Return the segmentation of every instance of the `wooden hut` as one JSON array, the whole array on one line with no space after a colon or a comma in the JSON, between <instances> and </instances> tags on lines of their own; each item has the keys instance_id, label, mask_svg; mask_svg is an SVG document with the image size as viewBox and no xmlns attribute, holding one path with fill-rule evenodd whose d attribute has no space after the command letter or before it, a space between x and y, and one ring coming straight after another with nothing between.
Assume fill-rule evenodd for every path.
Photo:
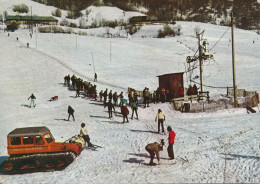
<instances>
[{"instance_id":1,"label":"wooden hut","mask_svg":"<svg viewBox=\"0 0 260 184\"><path fill-rule=\"evenodd\" d=\"M159 79L159 87L160 89L165 88L166 94L166 101L170 101L171 99L176 98L183 97L185 92L181 93L181 87L183 91L184 90L184 86L183 75L185 73L181 72L179 73L174 73L166 74L158 76L157 76Z\"/></svg>"}]
</instances>

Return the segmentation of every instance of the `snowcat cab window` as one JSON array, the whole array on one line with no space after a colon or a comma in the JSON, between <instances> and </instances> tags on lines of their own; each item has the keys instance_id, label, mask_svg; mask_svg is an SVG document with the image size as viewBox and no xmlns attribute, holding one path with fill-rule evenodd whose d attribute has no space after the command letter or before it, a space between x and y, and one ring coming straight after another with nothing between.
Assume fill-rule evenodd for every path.
<instances>
[{"instance_id":1,"label":"snowcat cab window","mask_svg":"<svg viewBox=\"0 0 260 184\"><path fill-rule=\"evenodd\" d=\"M35 136L35 144L39 145L43 145L44 143L44 142L41 136Z\"/></svg>"},{"instance_id":2,"label":"snowcat cab window","mask_svg":"<svg viewBox=\"0 0 260 184\"><path fill-rule=\"evenodd\" d=\"M27 136L29 137L23 137L23 144L33 144L33 137L31 136Z\"/></svg>"},{"instance_id":3,"label":"snowcat cab window","mask_svg":"<svg viewBox=\"0 0 260 184\"><path fill-rule=\"evenodd\" d=\"M20 145L21 143L21 141L20 137L12 137L11 140L11 145Z\"/></svg>"},{"instance_id":4,"label":"snowcat cab window","mask_svg":"<svg viewBox=\"0 0 260 184\"><path fill-rule=\"evenodd\" d=\"M49 135L51 134L47 134L45 135L44 136L45 140L49 143L51 143L53 140L51 136Z\"/></svg>"}]
</instances>

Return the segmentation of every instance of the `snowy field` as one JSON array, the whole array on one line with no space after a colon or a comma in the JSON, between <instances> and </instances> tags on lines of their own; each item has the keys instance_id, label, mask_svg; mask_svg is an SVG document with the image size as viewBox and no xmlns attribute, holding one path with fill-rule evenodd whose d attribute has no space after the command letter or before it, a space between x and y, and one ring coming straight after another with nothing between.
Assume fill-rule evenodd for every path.
<instances>
[{"instance_id":1,"label":"snowy field","mask_svg":"<svg viewBox=\"0 0 260 184\"><path fill-rule=\"evenodd\" d=\"M51 131L57 142L62 142L79 133L81 123L85 122L92 142L103 147L95 151L86 149L63 171L17 175L0 175L0 183L10 184L19 183L146 183L260 183L260 161L260 117L259 108L254 109L258 112L254 114L248 114L245 108L231 109L210 113L182 113L174 110L170 104L153 104L148 108L138 107L139 120L130 120L130 123L121 124L115 123L123 120L116 112L109 120L107 111L99 101L83 97L75 98L75 93L62 84L64 76L68 74L76 76L96 84L98 92L106 89L119 92L123 91L126 97L128 86L142 91L146 86L152 91L158 87L158 80L156 76L168 73L184 72L187 67L185 57L194 55L197 49L197 40L194 29L199 28L205 30L204 37L210 43L209 49L215 44L229 27L198 23L177 22L177 27L181 26L182 35L177 37L161 39L152 38L162 26L161 25L145 26L138 32L130 38L107 38L62 34L50 34L34 33L31 39L28 30L21 29L8 35L1 30L0 35L0 86L1 103L0 116L0 163L8 157L6 137L9 132L18 127L41 126L47 126ZM255 32L235 29L235 35L237 70L237 87L260 92L259 58L260 38ZM215 61L205 62L205 84L217 86L232 86L231 35L230 29L210 52L214 55ZM153 167L147 167L142 164L149 162L149 157L145 149L146 145L162 139L167 140L167 135L155 134L157 130L157 124L154 120L159 107L166 116L165 128L170 125L176 133L174 148L176 160L176 164L172 166L167 154L167 143L161 155L161 165ZM75 121L63 121L67 116L67 108L70 104L75 110ZM35 93L37 108L28 108L24 106L29 104L27 99L31 93ZM225 94L225 90L206 88L214 96ZM51 102L47 101L54 95L60 96L58 101ZM93 82L94 69L98 75L98 82ZM184 74L186 88L187 78ZM25 47L28 42L31 48ZM143 39L144 35L150 36ZM116 111L121 111L116 106Z\"/></svg>"}]
</instances>

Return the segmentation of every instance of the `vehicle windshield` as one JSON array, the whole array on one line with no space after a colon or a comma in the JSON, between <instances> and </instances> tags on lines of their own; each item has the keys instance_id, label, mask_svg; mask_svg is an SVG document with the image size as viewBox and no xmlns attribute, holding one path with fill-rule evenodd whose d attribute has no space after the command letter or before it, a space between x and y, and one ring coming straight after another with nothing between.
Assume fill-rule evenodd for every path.
<instances>
[{"instance_id":1,"label":"vehicle windshield","mask_svg":"<svg viewBox=\"0 0 260 184\"><path fill-rule=\"evenodd\" d=\"M50 134L46 134L45 136L44 134L44 137L47 142L47 143L51 143L53 140L52 136Z\"/></svg>"}]
</instances>

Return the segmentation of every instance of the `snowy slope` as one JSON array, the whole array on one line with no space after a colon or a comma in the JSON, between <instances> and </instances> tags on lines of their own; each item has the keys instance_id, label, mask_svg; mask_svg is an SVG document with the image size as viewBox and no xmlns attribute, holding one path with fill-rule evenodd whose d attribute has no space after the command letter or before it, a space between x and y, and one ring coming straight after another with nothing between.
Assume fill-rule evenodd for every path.
<instances>
[{"instance_id":1,"label":"snowy slope","mask_svg":"<svg viewBox=\"0 0 260 184\"><path fill-rule=\"evenodd\" d=\"M33 126L46 126L50 128L57 141L63 141L79 132L80 122L85 122L93 142L106 147L95 152L86 150L67 168L63 171L50 173L37 173L13 176L0 176L7 183L84 183L88 182L101 183L125 183L196 182L259 182L257 175L259 171L259 113L248 115L244 109L234 109L222 111L211 114L183 114L172 110L171 104L153 104L147 109L139 108L139 114L140 120L131 120L129 124L119 125L114 121L122 121L122 117L115 116L112 120L107 119L107 112L100 103L86 98L74 98L75 92L67 89L62 83L65 75L74 73L85 80L92 82L93 70L92 52L94 56L95 69L98 74L97 91L106 88L125 93L128 86L140 89L144 86L154 89L157 85L156 75L176 71L165 67L161 67L162 62L167 66L173 65L177 68L179 64L165 58L169 53L178 58L177 49L181 51L184 46L176 41L175 51L168 45L172 45L173 39L131 39L107 39L82 36L78 36L78 44L76 49L75 40L75 35L47 34L38 34L37 50L35 46L36 40L30 40L29 31L22 30L12 33L9 38L6 33L0 32L1 44L1 86L5 86L1 90L1 104L6 104L1 109L1 160L6 159L6 135L16 127ZM161 108L166 115L166 126L171 125L177 133L175 148L177 164L173 166L161 166L153 168L141 167L141 163L150 161L144 148L146 144L159 140L163 138L167 139L167 135L160 135L152 133L158 129L154 120L157 109ZM75 109L76 122L68 122L61 120L67 117L67 105L71 105ZM31 109L21 106L28 103L27 98L33 92L36 96L37 108ZM193 38L185 35L175 39L185 40L192 45ZM113 47L112 58L110 63L108 50L110 41ZM258 76L250 71L247 80L257 80ZM55 102L46 101L55 95L59 95L59 101ZM166 150L161 155L163 163L168 163ZM258 81L254 81L244 85L251 88ZM206 25L214 33L218 27ZM183 27L195 24L181 23ZM25 45L29 41L31 48L27 49ZM163 58L156 62L160 52ZM245 31L238 31L237 35L243 35ZM254 62L254 66L259 68L258 63ZM182 161L187 157L189 162ZM244 70L238 65L238 70ZM142 48L148 52L141 52ZM19 42L15 41L18 35ZM149 60L144 59L151 56ZM160 51L164 48L164 53ZM240 77L237 82L241 82Z\"/></svg>"},{"instance_id":2,"label":"snowy slope","mask_svg":"<svg viewBox=\"0 0 260 184\"><path fill-rule=\"evenodd\" d=\"M7 158L6 137L9 132L18 127L35 126L46 126L50 129L56 140L61 142L78 133L82 122L86 124L92 142L103 147L96 151L84 150L76 160L63 171L17 175L0 175L0 181L7 184L20 183L207 183L260 183L259 142L260 129L259 122L260 114L258 108L256 114L248 114L245 109L232 109L209 113L188 114L174 111L170 104L151 104L150 108L138 108L139 120L133 119L127 124L116 124L123 119L116 113L111 120L107 118L108 114L101 103L88 98L75 98L75 92L63 85L63 77L68 74L73 74L93 83L94 70L98 73L97 91L107 89L119 92L123 91L126 97L127 87L132 87L142 91L144 87L149 87L151 92L158 87L157 75L185 71L186 56L196 53L197 43L194 30L197 26L205 30L204 38L208 39L211 48L228 28L208 24L184 22L177 22L177 26L181 26L183 34L179 37L160 39L139 36L149 29L142 29L130 39L126 38L105 38L75 35L34 33L31 39L28 30L21 30L11 33L8 38L7 33L0 32L0 83L1 87L0 92L0 127L0 162ZM260 78L258 74L260 66L259 59L260 37L253 32L235 29L237 66L237 87L260 92L259 84ZM230 30L211 51L215 58L215 62L207 63L205 71L205 84L220 86L227 86L232 85L231 66ZM154 134L157 129L157 124L154 120L159 107L166 114L165 128L170 125L177 134L174 147L176 159L176 165L165 165L173 161L168 160L167 146L161 154L162 165L154 167L146 167L141 164L149 162L148 154L144 148L146 144L158 141L162 138L167 139L167 135ZM67 105L74 107L76 121L63 121L67 116ZM24 106L30 103L27 99L33 92L36 96L36 108L28 108ZM59 95L59 101L51 102L47 101L54 95ZM211 93L217 95L225 92L209 88ZM158 30L158 26L148 28L154 33ZM30 43L30 48L26 48L26 43ZM115 111L120 112L118 106Z\"/></svg>"},{"instance_id":3,"label":"snowy slope","mask_svg":"<svg viewBox=\"0 0 260 184\"><path fill-rule=\"evenodd\" d=\"M116 7L112 7L102 6L101 7L89 6L86 10L84 10L80 11L84 14L85 14L87 9L89 13L87 17L87 24L89 25L93 24L91 23L96 20L98 22L96 23L102 24L102 20L111 21L117 21L128 22L129 18L133 17L134 16L140 16L144 15L144 14L137 12L128 11L124 11Z\"/></svg>"}]
</instances>

